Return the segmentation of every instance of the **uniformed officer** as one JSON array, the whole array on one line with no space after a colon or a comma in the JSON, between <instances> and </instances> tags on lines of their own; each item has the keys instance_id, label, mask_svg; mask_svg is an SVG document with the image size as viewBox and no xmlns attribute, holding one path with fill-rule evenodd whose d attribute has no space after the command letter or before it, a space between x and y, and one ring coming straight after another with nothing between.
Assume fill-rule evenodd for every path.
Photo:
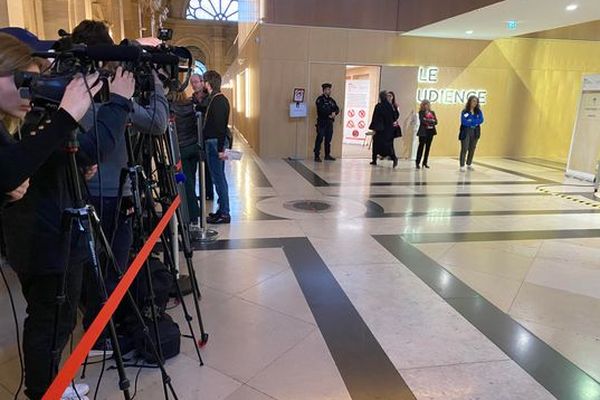
<instances>
[{"instance_id":1,"label":"uniformed officer","mask_svg":"<svg viewBox=\"0 0 600 400\"><path fill-rule=\"evenodd\" d=\"M317 112L317 121L316 125L317 133L314 152L315 156L315 162L321 162L320 153L323 140L325 141L325 160L332 161L336 161L331 155L331 142L333 135L333 124L337 115L339 114L340 110L335 101L331 96L332 84L328 83L324 83L322 86L323 94L317 98L316 102Z\"/></svg>"}]
</instances>

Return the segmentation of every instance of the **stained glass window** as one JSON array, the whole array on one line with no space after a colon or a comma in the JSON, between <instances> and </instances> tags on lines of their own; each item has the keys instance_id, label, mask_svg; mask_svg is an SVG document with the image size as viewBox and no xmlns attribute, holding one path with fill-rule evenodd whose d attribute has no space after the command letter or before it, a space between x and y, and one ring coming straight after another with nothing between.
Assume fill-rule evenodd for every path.
<instances>
[{"instance_id":1,"label":"stained glass window","mask_svg":"<svg viewBox=\"0 0 600 400\"><path fill-rule=\"evenodd\" d=\"M208 20L227 21L238 21L239 9L238 0L190 0L186 13L186 19Z\"/></svg>"},{"instance_id":2,"label":"stained glass window","mask_svg":"<svg viewBox=\"0 0 600 400\"><path fill-rule=\"evenodd\" d=\"M201 75L203 75L206 71L207 73L207 68L203 62L199 60L195 60L194 65L194 73Z\"/></svg>"}]
</instances>

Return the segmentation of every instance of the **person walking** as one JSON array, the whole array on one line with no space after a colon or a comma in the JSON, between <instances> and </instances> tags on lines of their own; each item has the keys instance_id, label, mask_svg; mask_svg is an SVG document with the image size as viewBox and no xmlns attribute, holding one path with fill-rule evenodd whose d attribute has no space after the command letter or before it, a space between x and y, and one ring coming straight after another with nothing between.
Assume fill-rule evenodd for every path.
<instances>
[{"instance_id":1,"label":"person walking","mask_svg":"<svg viewBox=\"0 0 600 400\"><path fill-rule=\"evenodd\" d=\"M322 86L323 94L317 98L316 102L317 112L317 121L316 125L317 133L314 150L315 162L322 162L320 155L321 147L324 140L325 160L328 161L336 161L331 155L331 143L333 135L333 124L337 115L339 115L340 110L336 102L331 96L332 88L332 84L328 83L324 83Z\"/></svg>"},{"instance_id":2,"label":"person walking","mask_svg":"<svg viewBox=\"0 0 600 400\"><path fill-rule=\"evenodd\" d=\"M472 164L476 147L481 135L481 126L484 122L484 117L480 105L479 98L473 95L468 98L468 101L464 109L461 114L461 125L459 135L459 139L461 143L460 160L460 168L461 172L465 172L465 163L469 170L473 170Z\"/></svg>"},{"instance_id":3,"label":"person walking","mask_svg":"<svg viewBox=\"0 0 600 400\"><path fill-rule=\"evenodd\" d=\"M395 130L395 123L397 117L387 91L382 91L379 95L379 102L375 107L369 129L375 132L373 137L372 154L372 160L371 165L377 165L377 157L380 156L383 158L388 157L392 159L394 169L398 164L398 160L395 154L394 148Z\"/></svg>"},{"instance_id":4,"label":"person walking","mask_svg":"<svg viewBox=\"0 0 600 400\"><path fill-rule=\"evenodd\" d=\"M418 112L420 124L417 134L419 140L419 144L417 152L416 165L417 170L421 168L421 161L423 161L422 167L429 169L428 161L431 148L434 137L437 133L436 126L438 123L435 112L431 108L430 100L423 100L420 105L419 114Z\"/></svg>"}]
</instances>

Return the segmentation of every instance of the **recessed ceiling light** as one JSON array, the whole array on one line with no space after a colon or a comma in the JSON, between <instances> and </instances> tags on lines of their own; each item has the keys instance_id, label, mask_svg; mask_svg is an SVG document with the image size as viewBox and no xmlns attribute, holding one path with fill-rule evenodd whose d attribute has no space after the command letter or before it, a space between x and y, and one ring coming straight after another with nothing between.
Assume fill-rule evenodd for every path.
<instances>
[{"instance_id":1,"label":"recessed ceiling light","mask_svg":"<svg viewBox=\"0 0 600 400\"><path fill-rule=\"evenodd\" d=\"M465 33L468 35L471 35L475 32L472 30L467 30Z\"/></svg>"},{"instance_id":2,"label":"recessed ceiling light","mask_svg":"<svg viewBox=\"0 0 600 400\"><path fill-rule=\"evenodd\" d=\"M567 12L568 11L574 11L580 7L576 4L571 4L566 7Z\"/></svg>"}]
</instances>

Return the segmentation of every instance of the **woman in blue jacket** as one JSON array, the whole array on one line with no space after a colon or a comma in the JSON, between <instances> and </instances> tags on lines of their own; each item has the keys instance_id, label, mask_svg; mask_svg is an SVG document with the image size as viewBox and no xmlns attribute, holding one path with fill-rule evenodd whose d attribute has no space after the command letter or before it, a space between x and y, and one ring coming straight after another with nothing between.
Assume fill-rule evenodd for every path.
<instances>
[{"instance_id":1,"label":"woman in blue jacket","mask_svg":"<svg viewBox=\"0 0 600 400\"><path fill-rule=\"evenodd\" d=\"M459 140L461 141L460 164L461 173L465 171L465 163L470 170L473 169L472 164L477 144L481 134L481 126L484 121L484 117L480 105L478 97L473 95L469 97L467 104L461 114L461 124L459 136Z\"/></svg>"}]
</instances>

